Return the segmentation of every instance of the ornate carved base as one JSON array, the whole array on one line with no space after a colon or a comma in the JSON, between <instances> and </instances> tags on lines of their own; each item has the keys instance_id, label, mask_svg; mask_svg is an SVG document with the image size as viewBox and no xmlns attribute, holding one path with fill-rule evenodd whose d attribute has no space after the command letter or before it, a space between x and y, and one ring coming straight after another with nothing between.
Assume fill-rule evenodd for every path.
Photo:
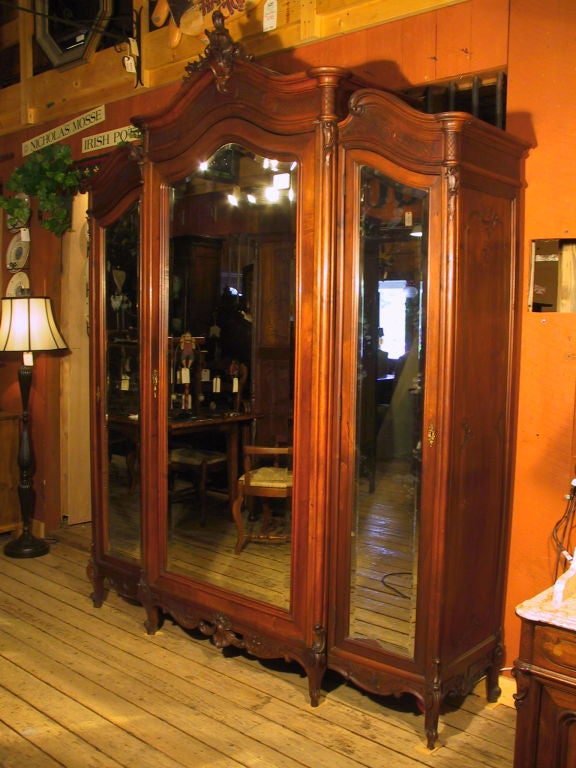
<instances>
[{"instance_id":1,"label":"ornate carved base","mask_svg":"<svg viewBox=\"0 0 576 768\"><path fill-rule=\"evenodd\" d=\"M206 609L165 597L161 598L153 592L145 582L141 580L138 590L138 598L145 608L147 617L145 623L147 634L154 634L162 625L165 614L169 614L179 626L189 630L196 630L210 639L214 646L220 649L235 647L257 658L280 659L287 661L295 661L301 665L309 679L309 693L311 704L317 707L321 694L321 683L326 667L326 630L317 624L313 631L315 639L310 647L298 647L287 643L280 639L247 630L240 631L228 615L217 610L206 616Z\"/></svg>"},{"instance_id":2,"label":"ornate carved base","mask_svg":"<svg viewBox=\"0 0 576 768\"><path fill-rule=\"evenodd\" d=\"M421 678L383 669L377 665L369 667L365 664L356 664L352 661L334 663L329 666L354 684L377 695L399 697L405 694L412 694L416 699L416 706L424 716L427 748L435 749L438 736L438 724L442 704L447 698L456 703L470 693L481 678L486 676L486 693L488 701L493 702L497 700L501 692L498 681L502 657L502 645L499 643L483 656L468 663L464 671L452 672L444 679L441 659L433 659L427 675Z\"/></svg>"},{"instance_id":3,"label":"ornate carved base","mask_svg":"<svg viewBox=\"0 0 576 768\"><path fill-rule=\"evenodd\" d=\"M138 569L127 567L122 564L115 567L110 566L103 569L97 565L93 553L87 565L86 573L92 585L91 598L95 607L101 607L109 590L115 591L123 598L134 601L138 600Z\"/></svg>"}]
</instances>

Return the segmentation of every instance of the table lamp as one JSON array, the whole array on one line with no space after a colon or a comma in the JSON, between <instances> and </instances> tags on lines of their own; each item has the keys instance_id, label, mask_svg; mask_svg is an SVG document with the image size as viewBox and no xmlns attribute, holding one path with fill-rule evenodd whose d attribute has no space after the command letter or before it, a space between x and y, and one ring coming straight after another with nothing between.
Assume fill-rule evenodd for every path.
<instances>
[{"instance_id":1,"label":"table lamp","mask_svg":"<svg viewBox=\"0 0 576 768\"><path fill-rule=\"evenodd\" d=\"M47 542L32 535L30 528L34 514L35 500L35 492L33 486L34 460L28 425L29 418L28 405L33 369L33 353L66 349L67 345L60 332L53 316L51 300L46 297L19 296L12 298L2 298L1 303L0 330L0 353L23 352L23 364L19 370L18 376L22 406L20 437L18 454L19 478L18 492L22 525L22 532L18 537L11 540L4 547L5 555L16 558L29 558L41 556L49 552L49 546Z\"/></svg>"}]
</instances>

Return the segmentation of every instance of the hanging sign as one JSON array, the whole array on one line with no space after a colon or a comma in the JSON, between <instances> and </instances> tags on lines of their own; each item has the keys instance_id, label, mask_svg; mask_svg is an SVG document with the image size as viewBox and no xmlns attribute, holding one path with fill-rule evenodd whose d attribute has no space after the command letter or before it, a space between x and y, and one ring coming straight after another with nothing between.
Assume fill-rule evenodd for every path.
<instances>
[{"instance_id":1,"label":"hanging sign","mask_svg":"<svg viewBox=\"0 0 576 768\"><path fill-rule=\"evenodd\" d=\"M22 143L22 157L26 156L44 147L58 142L70 136L83 131L105 120L105 106L101 105L67 122L33 138Z\"/></svg>"},{"instance_id":2,"label":"hanging sign","mask_svg":"<svg viewBox=\"0 0 576 768\"><path fill-rule=\"evenodd\" d=\"M125 142L133 142L141 139L141 133L139 129L132 125L129 125L105 132L84 137L82 140L82 154L97 151L114 147L120 143Z\"/></svg>"},{"instance_id":3,"label":"hanging sign","mask_svg":"<svg viewBox=\"0 0 576 768\"><path fill-rule=\"evenodd\" d=\"M266 0L264 7L263 26L263 32L269 32L275 30L277 26L277 0Z\"/></svg>"}]
</instances>

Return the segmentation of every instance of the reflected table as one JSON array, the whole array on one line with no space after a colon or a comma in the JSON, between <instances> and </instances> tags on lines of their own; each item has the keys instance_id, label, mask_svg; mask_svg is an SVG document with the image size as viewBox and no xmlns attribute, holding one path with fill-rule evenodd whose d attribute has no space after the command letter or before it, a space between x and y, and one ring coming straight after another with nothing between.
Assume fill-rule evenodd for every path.
<instances>
[{"instance_id":1,"label":"reflected table","mask_svg":"<svg viewBox=\"0 0 576 768\"><path fill-rule=\"evenodd\" d=\"M232 514L233 504L239 472L239 451L241 432L248 443L249 427L255 418L254 414L246 413L215 414L195 416L185 411L172 416L168 422L168 430L169 440L190 435L206 433L218 433L224 435L226 444L227 470L227 480L230 510ZM138 418L132 416L108 415L108 427L110 435L120 435L130 441L133 446L133 456L138 457L140 427ZM136 461L126 462L133 473ZM134 481L134 477L130 477L131 486Z\"/></svg>"}]
</instances>

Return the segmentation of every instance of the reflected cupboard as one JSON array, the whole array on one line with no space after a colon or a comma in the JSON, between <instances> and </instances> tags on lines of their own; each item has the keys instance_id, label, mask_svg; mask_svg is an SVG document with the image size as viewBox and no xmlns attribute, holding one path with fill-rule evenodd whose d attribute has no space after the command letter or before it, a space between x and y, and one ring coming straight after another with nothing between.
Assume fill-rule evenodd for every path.
<instances>
[{"instance_id":1,"label":"reflected cupboard","mask_svg":"<svg viewBox=\"0 0 576 768\"><path fill-rule=\"evenodd\" d=\"M297 662L308 676L311 704L319 704L324 671L330 669L375 695L412 693L422 711L427 745L435 745L440 704L449 695L463 696L485 675L489 699L498 697L498 674L503 652L502 611L509 522L510 469L515 399L514 359L518 216L526 147L508 135L463 113L419 114L391 92L363 87L343 69L321 66L301 75L278 75L247 60L239 49L214 40L190 71L176 99L161 112L132 119L144 134L143 146L115 150L92 181L90 204L94 255L91 274L94 545L89 567L95 605L101 604L109 587L143 605L147 630L155 633L166 616L211 638L218 647L235 646L261 658L283 658Z\"/></svg>"}]
</instances>

